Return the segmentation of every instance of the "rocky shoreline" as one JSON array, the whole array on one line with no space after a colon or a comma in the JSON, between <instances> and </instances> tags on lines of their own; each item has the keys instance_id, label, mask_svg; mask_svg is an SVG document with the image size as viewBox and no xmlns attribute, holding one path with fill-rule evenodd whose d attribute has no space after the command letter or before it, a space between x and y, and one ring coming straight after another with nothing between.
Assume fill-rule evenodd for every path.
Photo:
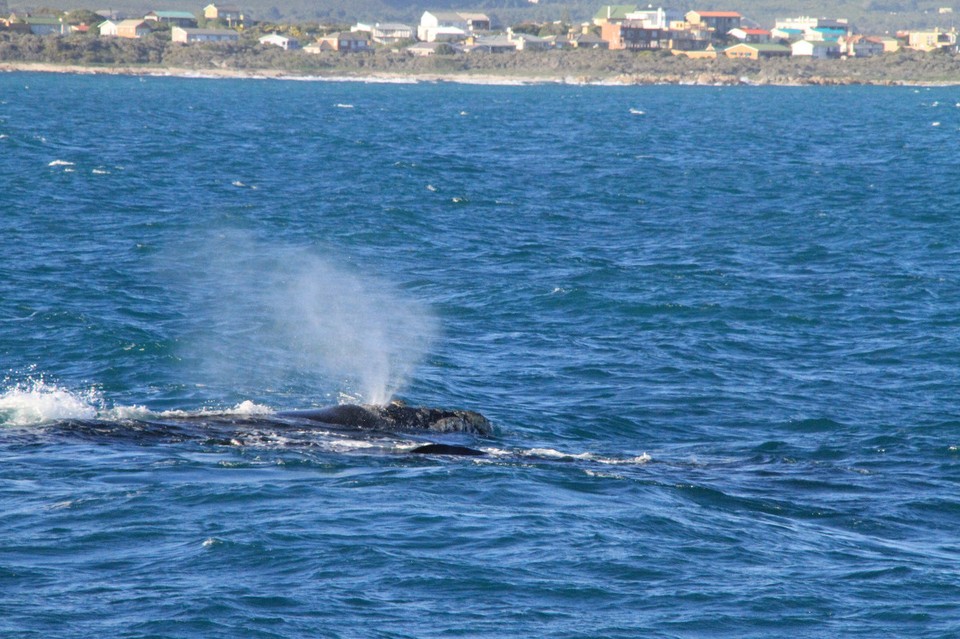
<instances>
[{"instance_id":1,"label":"rocky shoreline","mask_svg":"<svg viewBox=\"0 0 960 639\"><path fill-rule=\"evenodd\" d=\"M750 85L761 86L842 86L846 85L905 86L959 85L960 79L938 80L860 77L852 75L788 74L760 68L760 72L747 74L718 71L693 70L685 73L562 73L545 71L536 73L498 72L493 70L433 72L407 71L402 72L370 71L359 73L352 69L328 69L320 72L279 69L245 69L217 67L199 69L182 67L145 65L88 65L0 61L0 72L53 73L87 75L116 75L224 79L269 79L282 80L347 81L393 83L443 82L492 85L562 84L575 85L653 85L660 84L714 86Z\"/></svg>"}]
</instances>

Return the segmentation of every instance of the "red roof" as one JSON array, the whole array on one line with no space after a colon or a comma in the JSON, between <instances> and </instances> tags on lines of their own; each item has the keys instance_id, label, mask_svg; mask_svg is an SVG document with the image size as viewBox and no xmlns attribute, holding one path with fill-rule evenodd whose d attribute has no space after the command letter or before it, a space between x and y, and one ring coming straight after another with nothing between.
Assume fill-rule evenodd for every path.
<instances>
[{"instance_id":1,"label":"red roof","mask_svg":"<svg viewBox=\"0 0 960 639\"><path fill-rule=\"evenodd\" d=\"M770 35L769 30L748 28L744 28L740 29L746 34L751 35Z\"/></svg>"},{"instance_id":2,"label":"red roof","mask_svg":"<svg viewBox=\"0 0 960 639\"><path fill-rule=\"evenodd\" d=\"M728 18L736 18L743 17L738 12L728 11L694 11L701 17Z\"/></svg>"}]
</instances>

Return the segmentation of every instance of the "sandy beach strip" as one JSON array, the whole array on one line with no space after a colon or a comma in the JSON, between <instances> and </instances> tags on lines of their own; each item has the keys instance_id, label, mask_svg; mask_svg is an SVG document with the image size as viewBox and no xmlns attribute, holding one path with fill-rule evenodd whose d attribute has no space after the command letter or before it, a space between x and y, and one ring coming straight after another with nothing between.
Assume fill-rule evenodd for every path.
<instances>
[{"instance_id":1,"label":"sandy beach strip","mask_svg":"<svg viewBox=\"0 0 960 639\"><path fill-rule=\"evenodd\" d=\"M613 79L607 80L599 78L580 78L569 76L522 76L475 73L401 73L373 72L361 74L348 73L314 73L275 69L241 69L219 68L192 69L175 67L118 65L114 66L95 66L32 62L11 62L0 62L0 72L24 72L92 75L123 75L149 77L169 77L223 79L276 79L309 81L393 83L445 82L490 85L569 84L624 84Z\"/></svg>"}]
</instances>

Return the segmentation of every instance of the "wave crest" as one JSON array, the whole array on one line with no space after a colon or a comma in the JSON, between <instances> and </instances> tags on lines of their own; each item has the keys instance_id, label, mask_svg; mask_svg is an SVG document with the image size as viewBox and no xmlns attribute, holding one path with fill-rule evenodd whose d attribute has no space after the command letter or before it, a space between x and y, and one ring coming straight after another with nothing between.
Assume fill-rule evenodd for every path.
<instances>
[{"instance_id":1,"label":"wave crest","mask_svg":"<svg viewBox=\"0 0 960 639\"><path fill-rule=\"evenodd\" d=\"M8 389L0 396L0 425L11 426L22 426L37 425L71 419L95 419L101 411L103 400L99 392L94 388L79 392L72 392L40 378L27 380Z\"/></svg>"}]
</instances>

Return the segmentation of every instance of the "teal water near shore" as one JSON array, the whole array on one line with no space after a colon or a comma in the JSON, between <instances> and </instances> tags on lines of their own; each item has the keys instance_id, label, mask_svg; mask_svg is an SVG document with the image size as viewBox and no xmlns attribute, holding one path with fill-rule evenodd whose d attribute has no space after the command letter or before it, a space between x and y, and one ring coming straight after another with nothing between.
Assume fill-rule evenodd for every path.
<instances>
[{"instance_id":1,"label":"teal water near shore","mask_svg":"<svg viewBox=\"0 0 960 639\"><path fill-rule=\"evenodd\" d=\"M960 180L954 151L960 138L960 88L623 87L418 85L0 74L0 371L0 635L14 637L950 637L960 625L960 406ZM421 436L376 436L283 428L273 412L391 396L413 403L480 410L498 426L495 438L425 437L485 450L486 457L465 459L409 455Z\"/></svg>"}]
</instances>

